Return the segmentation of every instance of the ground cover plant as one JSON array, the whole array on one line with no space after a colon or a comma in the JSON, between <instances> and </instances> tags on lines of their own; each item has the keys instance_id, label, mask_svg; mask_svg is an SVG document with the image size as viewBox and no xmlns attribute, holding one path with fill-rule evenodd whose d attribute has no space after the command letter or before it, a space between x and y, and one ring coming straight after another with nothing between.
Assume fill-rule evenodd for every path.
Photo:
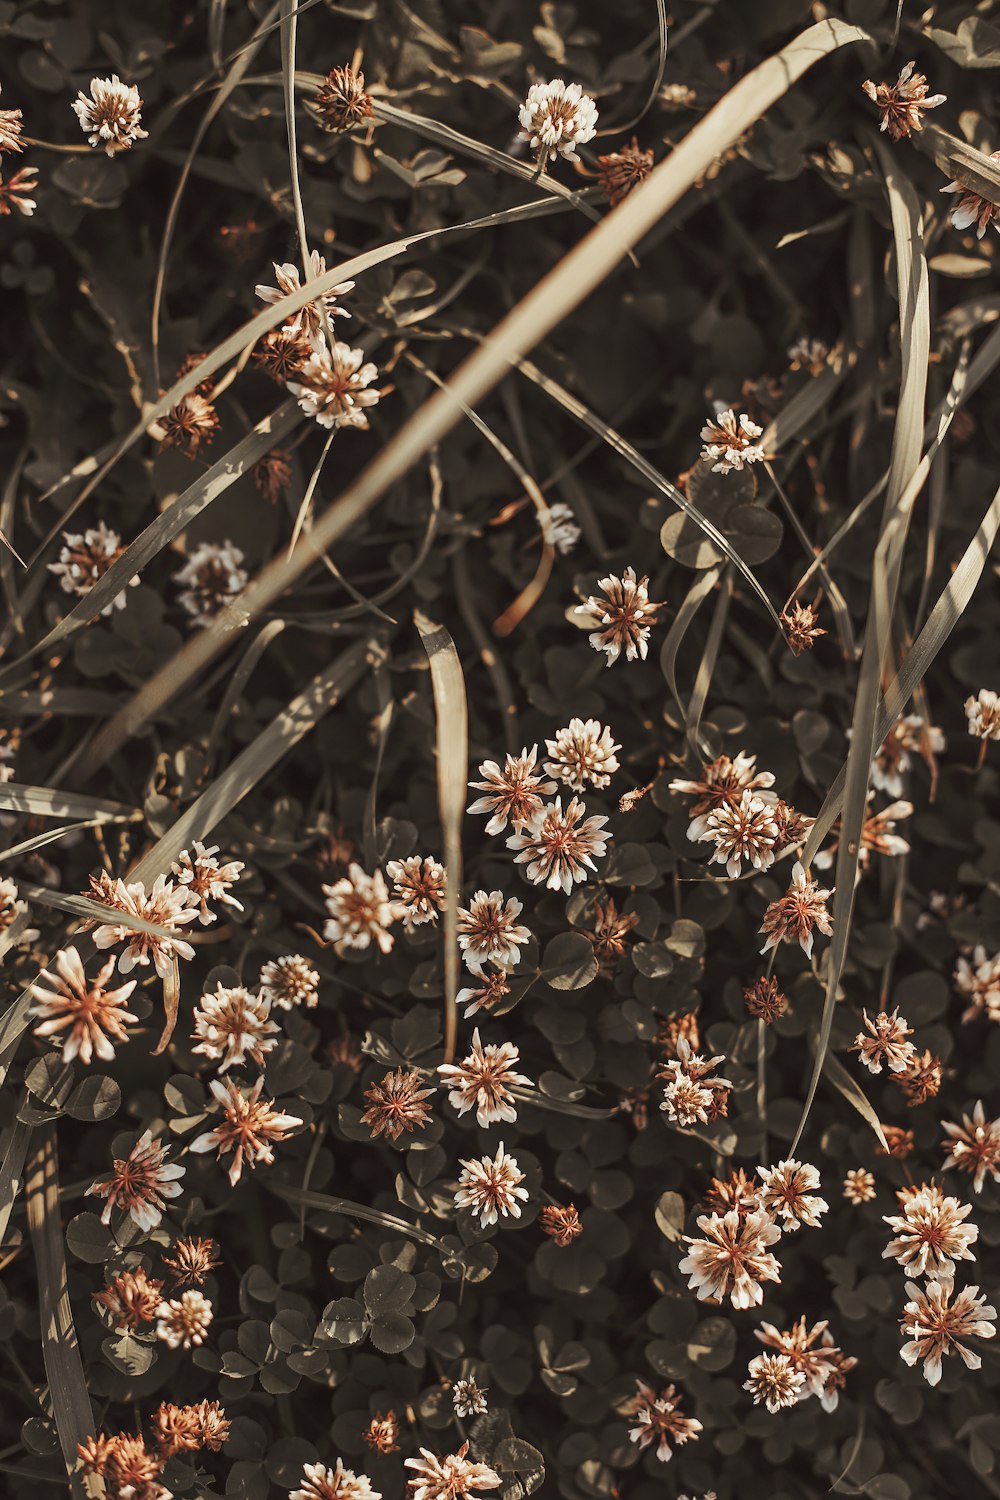
<instances>
[{"instance_id":1,"label":"ground cover plant","mask_svg":"<svg viewBox=\"0 0 1000 1500\"><path fill-rule=\"evenodd\" d=\"M1000 1285L1000 615L996 584L1000 6L863 0L622 0L616 7L504 0L191 0L0 0L0 577L0 960L0 1494L147 1500L514 1500L538 1492L580 1500L805 1500L831 1493L897 1500L1000 1494L996 1300Z\"/></svg>"}]
</instances>

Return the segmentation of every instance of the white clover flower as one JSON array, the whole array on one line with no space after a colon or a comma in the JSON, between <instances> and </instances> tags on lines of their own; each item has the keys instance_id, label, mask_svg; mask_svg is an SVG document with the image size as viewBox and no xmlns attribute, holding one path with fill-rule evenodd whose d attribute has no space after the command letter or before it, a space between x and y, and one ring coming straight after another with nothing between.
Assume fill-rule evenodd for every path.
<instances>
[{"instance_id":1,"label":"white clover flower","mask_svg":"<svg viewBox=\"0 0 1000 1500\"><path fill-rule=\"evenodd\" d=\"M519 111L520 130L517 138L526 142L537 152L542 165L553 154L574 162L579 160L576 147L595 138L598 113L594 100L576 83L567 84L560 78L546 83L536 83L531 86Z\"/></svg>"}]
</instances>

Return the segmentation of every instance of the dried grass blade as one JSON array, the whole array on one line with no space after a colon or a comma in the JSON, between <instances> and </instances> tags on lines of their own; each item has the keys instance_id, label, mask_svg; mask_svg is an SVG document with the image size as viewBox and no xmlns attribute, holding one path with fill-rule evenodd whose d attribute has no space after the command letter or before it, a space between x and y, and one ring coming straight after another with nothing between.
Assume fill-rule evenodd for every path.
<instances>
[{"instance_id":1,"label":"dried grass blade","mask_svg":"<svg viewBox=\"0 0 1000 1500\"><path fill-rule=\"evenodd\" d=\"M141 810L126 807L114 801L24 783L8 782L0 786L0 809L56 818L68 817L111 823L141 822L144 818Z\"/></svg>"},{"instance_id":2,"label":"dried grass blade","mask_svg":"<svg viewBox=\"0 0 1000 1500\"><path fill-rule=\"evenodd\" d=\"M882 1147L888 1152L888 1146L876 1111L856 1081L836 1056L828 1051L823 1062L823 1074L871 1127Z\"/></svg>"},{"instance_id":3,"label":"dried grass blade","mask_svg":"<svg viewBox=\"0 0 1000 1500\"><path fill-rule=\"evenodd\" d=\"M873 563L869 608L852 718L851 747L845 765L845 782L832 911L833 934L829 951L825 993L812 1074L791 1151L793 1156L804 1129L826 1060L838 990L850 940L860 848L876 736L880 686L891 638L893 615L908 525L919 486L916 477L921 467L930 336L929 279L924 251L921 207L910 180L902 175L891 153L876 142L889 198L896 255L902 368L882 530Z\"/></svg>"},{"instance_id":4,"label":"dried grass blade","mask_svg":"<svg viewBox=\"0 0 1000 1500\"><path fill-rule=\"evenodd\" d=\"M64 1243L62 1231L55 1130L52 1125L41 1126L41 1136L30 1165L26 1188L27 1219L34 1248L38 1279L42 1353L57 1432L73 1495L85 1500L86 1492L78 1472L78 1446L95 1433L95 1421L79 1350L68 1291Z\"/></svg>"},{"instance_id":5,"label":"dried grass blade","mask_svg":"<svg viewBox=\"0 0 1000 1500\"><path fill-rule=\"evenodd\" d=\"M686 722L687 710L681 698L676 677L677 655L692 621L703 603L718 583L721 573L721 565L706 570L699 575L691 586L678 610L661 647L660 656L660 665L682 720Z\"/></svg>"},{"instance_id":6,"label":"dried grass blade","mask_svg":"<svg viewBox=\"0 0 1000 1500\"><path fill-rule=\"evenodd\" d=\"M269 1178L263 1185L276 1196L296 1206L313 1208L376 1224L395 1233L399 1233L435 1248L445 1250L441 1242L427 1231L405 1219L355 1202L351 1200L332 1196L315 1190L283 1184Z\"/></svg>"},{"instance_id":7,"label":"dried grass blade","mask_svg":"<svg viewBox=\"0 0 1000 1500\"><path fill-rule=\"evenodd\" d=\"M461 830L468 784L468 709L464 674L455 644L447 630L416 611L414 618L428 657L437 723L437 783L446 876L446 902L443 925L445 1006L445 1061L450 1063L454 1056L457 1036L457 999L459 972L458 906L462 877Z\"/></svg>"},{"instance_id":8,"label":"dried grass blade","mask_svg":"<svg viewBox=\"0 0 1000 1500\"><path fill-rule=\"evenodd\" d=\"M0 1170L0 1246L4 1241L14 1203L22 1184L25 1161L33 1127L20 1119L15 1119L8 1140L7 1147ZM23 1096L27 1100L27 1090Z\"/></svg>"}]
</instances>

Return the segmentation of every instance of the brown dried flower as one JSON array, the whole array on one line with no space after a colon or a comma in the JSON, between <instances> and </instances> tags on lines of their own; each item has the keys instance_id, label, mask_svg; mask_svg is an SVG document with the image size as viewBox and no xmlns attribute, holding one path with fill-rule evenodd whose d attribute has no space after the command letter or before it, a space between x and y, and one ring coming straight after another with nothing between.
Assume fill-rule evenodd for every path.
<instances>
[{"instance_id":1,"label":"brown dried flower","mask_svg":"<svg viewBox=\"0 0 1000 1500\"><path fill-rule=\"evenodd\" d=\"M94 1294L93 1300L108 1311L116 1328L134 1330L145 1324L153 1323L162 1299L162 1281L149 1278L146 1272L141 1267L133 1271L127 1270L116 1275L101 1292Z\"/></svg>"},{"instance_id":2,"label":"brown dried flower","mask_svg":"<svg viewBox=\"0 0 1000 1500\"><path fill-rule=\"evenodd\" d=\"M597 174L600 185L612 207L621 202L633 188L642 183L654 168L654 151L640 149L634 136L631 143L620 150L597 157Z\"/></svg>"},{"instance_id":3,"label":"brown dried flower","mask_svg":"<svg viewBox=\"0 0 1000 1500\"><path fill-rule=\"evenodd\" d=\"M373 1084L366 1089L364 1095L370 1106L361 1117L361 1122L370 1128L373 1139L383 1134L392 1141L398 1140L401 1135L424 1127L431 1118L431 1108L424 1101L434 1094L435 1088L422 1088L423 1078L419 1072L400 1067L394 1072L386 1073L380 1084Z\"/></svg>"},{"instance_id":4,"label":"brown dried flower","mask_svg":"<svg viewBox=\"0 0 1000 1500\"><path fill-rule=\"evenodd\" d=\"M334 68L328 74L312 99L312 108L316 118L325 129L339 133L349 130L362 123L373 115L373 102L366 90L364 73L346 66Z\"/></svg>"},{"instance_id":5,"label":"brown dried flower","mask_svg":"<svg viewBox=\"0 0 1000 1500\"><path fill-rule=\"evenodd\" d=\"M219 1247L215 1239L190 1236L185 1236L174 1243L172 1257L163 1255L163 1263L170 1268L175 1286L203 1285L211 1271L222 1263L217 1254Z\"/></svg>"},{"instance_id":6,"label":"brown dried flower","mask_svg":"<svg viewBox=\"0 0 1000 1500\"><path fill-rule=\"evenodd\" d=\"M743 991L743 997L748 1013L770 1025L787 1010L789 1002L787 996L780 990L777 980L773 977L761 976L754 984Z\"/></svg>"},{"instance_id":7,"label":"brown dried flower","mask_svg":"<svg viewBox=\"0 0 1000 1500\"><path fill-rule=\"evenodd\" d=\"M252 471L253 481L258 492L273 505L288 487L292 476L292 463L289 451L282 449L274 449L255 464Z\"/></svg>"},{"instance_id":8,"label":"brown dried flower","mask_svg":"<svg viewBox=\"0 0 1000 1500\"><path fill-rule=\"evenodd\" d=\"M185 395L158 421L163 434L160 444L160 452L175 447L180 448L188 458L196 458L202 446L211 443L219 429L220 419L213 403L194 389Z\"/></svg>"},{"instance_id":9,"label":"brown dried flower","mask_svg":"<svg viewBox=\"0 0 1000 1500\"><path fill-rule=\"evenodd\" d=\"M941 106L947 98L944 94L928 95L927 79L923 74L914 72L915 61L910 61L903 67L895 84L878 83L867 80L862 84L863 90L879 109L882 116L880 130L888 132L892 140L898 141L923 128L921 111Z\"/></svg>"},{"instance_id":10,"label":"brown dried flower","mask_svg":"<svg viewBox=\"0 0 1000 1500\"><path fill-rule=\"evenodd\" d=\"M785 611L779 616L790 648L796 656L812 648L816 640L828 632L818 626L816 610L810 604L802 605L796 602L790 611Z\"/></svg>"},{"instance_id":11,"label":"brown dried flower","mask_svg":"<svg viewBox=\"0 0 1000 1500\"><path fill-rule=\"evenodd\" d=\"M560 1248L567 1248L584 1230L574 1203L563 1206L555 1205L545 1205L539 1213L539 1224L545 1234Z\"/></svg>"},{"instance_id":12,"label":"brown dried flower","mask_svg":"<svg viewBox=\"0 0 1000 1500\"><path fill-rule=\"evenodd\" d=\"M363 1434L364 1439L370 1448L383 1455L399 1450L397 1439L399 1435L399 1423L394 1411L390 1409L387 1413L377 1411Z\"/></svg>"}]
</instances>

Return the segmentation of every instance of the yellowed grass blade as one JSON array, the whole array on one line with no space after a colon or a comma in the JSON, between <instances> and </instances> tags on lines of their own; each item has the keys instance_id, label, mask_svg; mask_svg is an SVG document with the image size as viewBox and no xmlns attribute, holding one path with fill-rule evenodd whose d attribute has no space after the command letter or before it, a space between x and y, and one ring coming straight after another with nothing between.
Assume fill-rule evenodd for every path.
<instances>
[{"instance_id":1,"label":"yellowed grass blade","mask_svg":"<svg viewBox=\"0 0 1000 1500\"><path fill-rule=\"evenodd\" d=\"M40 1141L30 1163L26 1187L27 1219L33 1245L38 1281L42 1352L59 1442L74 1497L85 1500L86 1491L78 1471L77 1446L95 1433L95 1421L79 1349L68 1291L54 1126L43 1126Z\"/></svg>"},{"instance_id":2,"label":"yellowed grass blade","mask_svg":"<svg viewBox=\"0 0 1000 1500\"><path fill-rule=\"evenodd\" d=\"M443 923L445 1006L445 1062L454 1058L457 1036L457 999L459 972L458 906L462 877L461 831L468 784L468 709L464 675L454 642L446 629L416 612L414 618L429 660L437 728L437 776L439 809L446 872L446 904Z\"/></svg>"},{"instance_id":3,"label":"yellowed grass blade","mask_svg":"<svg viewBox=\"0 0 1000 1500\"><path fill-rule=\"evenodd\" d=\"M891 637L894 610L908 526L919 485L914 481L921 465L930 338L929 282L924 250L921 206L911 182L900 171L893 156L880 141L876 142L888 192L896 253L902 368L882 530L873 563L870 599L852 720L851 749L847 757L840 839L838 844L832 912L833 932L829 953L824 1003L817 1040L814 1067L792 1149L793 1156L806 1124L826 1058L838 990L848 950L855 901L857 871L876 732L881 681Z\"/></svg>"}]
</instances>

